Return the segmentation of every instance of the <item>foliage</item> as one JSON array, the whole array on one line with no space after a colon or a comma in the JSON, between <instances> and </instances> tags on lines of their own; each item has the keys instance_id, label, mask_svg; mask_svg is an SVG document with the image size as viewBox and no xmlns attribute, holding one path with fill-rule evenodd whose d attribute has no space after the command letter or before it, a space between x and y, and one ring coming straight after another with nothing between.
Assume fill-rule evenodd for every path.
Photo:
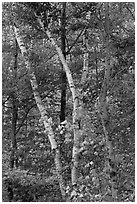
<instances>
[{"instance_id":1,"label":"foliage","mask_svg":"<svg viewBox=\"0 0 137 204\"><path fill-rule=\"evenodd\" d=\"M104 27L105 17L104 3L67 2L66 16L66 38L68 63L73 75L76 87L78 91L82 91L82 98L84 109L81 122L84 128L80 131L79 170L79 178L77 186L71 186L71 179L72 154L73 138L72 109L73 103L70 91L67 88L67 97L66 120L63 126L59 123L61 87L60 75L61 69L60 63L56 53L44 33L39 28L34 13L35 8L38 13L42 13L42 21L45 17L45 27L48 24L50 30L58 45L61 45L60 38L61 32L60 21L62 9L62 2L19 2L13 3L5 2L3 5L3 36L2 41L3 51L3 70L2 74L3 92L3 178L3 201L22 202L62 202L61 194L56 174L54 162L54 154L51 150L47 135L44 131L44 127L34 100L32 91L29 80L20 50L18 50L18 66L15 86L14 66L15 52L15 41L12 27L13 23L13 15L20 28L20 33L23 35L26 46L30 51L29 59L34 70L38 83L40 95L50 117L52 117L52 125L58 145L62 145L61 159L62 161L62 175L65 180L66 192L66 200L73 202L109 202L113 201L111 194L110 181L112 176L106 167L108 153L100 117L96 107L103 83L105 71L105 58ZM111 137L114 149L114 156L113 161L116 165L116 172L110 172L117 175L114 176L117 192L117 201L129 201L134 202L135 198L135 185L134 181L135 173L135 155L134 151L135 135L135 81L135 65L134 61L135 49L134 16L134 3L127 2L114 3L110 2L110 43L111 69L109 85L107 95L107 104L109 116ZM17 150L15 155L18 159L18 169L10 170L9 165L11 148L12 122L12 93L16 94L18 111L17 126ZM83 56L84 52L83 39L83 29L87 28L87 33L89 60L89 69L87 81L82 88L80 82L83 65ZM90 18L86 17L90 12Z\"/></svg>"},{"instance_id":2,"label":"foliage","mask_svg":"<svg viewBox=\"0 0 137 204\"><path fill-rule=\"evenodd\" d=\"M60 192L58 184L57 179L53 177L50 177L46 179L41 177L41 174L34 174L24 170L13 170L15 171L10 171L5 174L3 178L3 186L6 185L8 189L11 186L14 193L14 197L12 198L13 202L39 202L50 201L51 197L51 195L54 195L53 201L58 202L59 202Z\"/></svg>"}]
</instances>

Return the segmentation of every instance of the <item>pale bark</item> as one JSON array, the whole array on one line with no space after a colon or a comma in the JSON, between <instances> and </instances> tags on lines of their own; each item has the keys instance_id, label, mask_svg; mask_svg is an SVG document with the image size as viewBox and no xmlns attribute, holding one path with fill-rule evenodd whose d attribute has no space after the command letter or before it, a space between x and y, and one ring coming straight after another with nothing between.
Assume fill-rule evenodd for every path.
<instances>
[{"instance_id":1,"label":"pale bark","mask_svg":"<svg viewBox=\"0 0 137 204\"><path fill-rule=\"evenodd\" d=\"M74 135L74 139L73 143L74 143L73 147L72 158L72 172L71 174L72 184L73 186L76 182L77 184L78 176L78 161L79 143L79 135L78 114L79 109L78 108L78 96L77 96L75 87L72 76L71 72L68 66L60 48L57 45L54 40L51 36L50 32L47 30L46 29L46 33L53 46L55 47L60 59L66 73L67 79L68 79L69 87L71 91L73 100L73 123L74 131L73 129Z\"/></svg>"},{"instance_id":2,"label":"pale bark","mask_svg":"<svg viewBox=\"0 0 137 204\"><path fill-rule=\"evenodd\" d=\"M45 129L47 132L49 136L49 138L51 145L52 149L56 149L57 148L57 144L55 140L53 131L51 127L51 125L47 116L47 113L42 101L39 94L38 90L38 86L34 72L31 67L31 65L29 61L28 54L27 50L26 49L22 39L19 33L19 31L17 27L15 25L14 27L17 41L21 51L24 58L26 67L29 72L29 75L32 88L35 100L41 114L41 117L43 121L45 128Z\"/></svg>"},{"instance_id":3,"label":"pale bark","mask_svg":"<svg viewBox=\"0 0 137 204\"><path fill-rule=\"evenodd\" d=\"M24 58L25 64L29 74L31 85L36 103L40 112L41 116L42 119L44 124L45 130L45 131L48 135L49 140L51 145L52 150L55 152L55 159L56 171L60 187L60 188L62 195L63 199L65 196L64 184L61 172L62 168L60 158L59 152L52 127L52 119L50 118L48 118L48 114L42 101L38 91L38 86L34 71L33 70L30 63L29 58L29 54L26 49L21 36L20 37L19 29L14 24L14 29L17 41L22 54Z\"/></svg>"},{"instance_id":4,"label":"pale bark","mask_svg":"<svg viewBox=\"0 0 137 204\"><path fill-rule=\"evenodd\" d=\"M78 174L78 158L79 142L79 136L78 119L77 117L78 113L78 98L76 94L76 91L72 76L71 72L69 68L63 55L61 50L55 42L53 38L52 38L50 33L47 29L46 32L46 33L53 46L55 47L60 59L66 73L67 79L68 79L69 87L71 91L73 100L73 121L74 131L73 129L74 135L74 142L72 156L72 172L71 174L72 184L73 186L76 182L77 184Z\"/></svg>"},{"instance_id":5,"label":"pale bark","mask_svg":"<svg viewBox=\"0 0 137 204\"><path fill-rule=\"evenodd\" d=\"M84 108L83 101L81 100L83 92L83 88L87 80L88 73L89 69L89 61L88 44L88 40L86 34L87 36L87 31L85 28L85 31L83 35L84 54L83 59L83 68L81 78L81 83L80 81L81 88L78 90L79 94L79 99L78 103L76 119L78 124L77 128L75 133L76 135L74 142L73 151L74 165L72 169L72 183L75 184L78 178L79 161L79 157L80 141L82 136L83 128L82 121L84 117L83 113L85 113ZM77 179L76 177L77 175Z\"/></svg>"},{"instance_id":6,"label":"pale bark","mask_svg":"<svg viewBox=\"0 0 137 204\"><path fill-rule=\"evenodd\" d=\"M42 31L46 34L52 45L53 46L54 46L56 50L60 60L66 73L70 89L72 94L73 102L75 104L76 104L75 102L77 99L76 94L75 87L72 76L71 72L67 64L64 56L62 52L60 47L57 45L55 41L52 37L50 32L46 27L46 31L43 24L41 20L37 15L35 12L35 15L38 21L40 26L41 26ZM75 107L74 109L76 108L74 104L74 108Z\"/></svg>"},{"instance_id":7,"label":"pale bark","mask_svg":"<svg viewBox=\"0 0 137 204\"><path fill-rule=\"evenodd\" d=\"M83 69L81 79L81 83L83 86L86 81L89 68L89 62L88 64L89 60L89 55L87 47L88 46L88 42L86 34L87 30L86 29L83 35L83 41L84 49L83 64Z\"/></svg>"},{"instance_id":8,"label":"pale bark","mask_svg":"<svg viewBox=\"0 0 137 204\"><path fill-rule=\"evenodd\" d=\"M84 52L83 61L83 68L81 78L81 83L80 81L81 87L78 91L79 93L79 100L77 110L76 121L77 119L78 124L75 135L76 134L77 135L74 141L73 152L74 162L75 160L74 165L72 171L72 181L76 181L75 180L76 174L78 178L79 159L80 139L81 140L83 129L82 121L84 117L83 113L85 113L86 112L82 110L84 109L83 101L81 100L83 92L83 87L85 84L87 80L87 78L89 67L89 56L87 47L88 45L88 40L86 38L86 31L87 33L86 29L83 35ZM74 183L75 185L75 182Z\"/></svg>"},{"instance_id":9,"label":"pale bark","mask_svg":"<svg viewBox=\"0 0 137 204\"><path fill-rule=\"evenodd\" d=\"M58 54L60 60L66 73L67 78L70 90L72 94L73 104L73 128L74 138L73 143L72 160L72 166L71 177L72 185L76 184L78 180L78 176L79 160L79 152L80 142L81 132L80 134L81 129L80 125L81 119L81 107L79 103L79 100L74 83L71 72L66 61L64 56L60 48L52 37L50 32L47 28L45 29L43 24L41 20L37 15L36 12L35 14L43 32L46 34L50 41L52 45L53 46L54 46ZM85 73L84 75L84 81L85 79ZM87 66L86 69L87 71Z\"/></svg>"},{"instance_id":10,"label":"pale bark","mask_svg":"<svg viewBox=\"0 0 137 204\"><path fill-rule=\"evenodd\" d=\"M83 61L83 68L81 78L80 85L81 83L81 88L78 90L79 94L79 99L78 103L76 119L78 123L75 134L76 134L76 137L74 138L73 153L74 164L72 170L72 184L75 184L77 180L79 175L78 176L79 162L79 157L80 141L82 136L81 133L83 130L82 124L81 123L84 116L83 113L83 101L81 100L83 92L83 86L85 85L87 78L89 67L88 60L89 62L89 56L87 48L86 29L83 35L84 52Z\"/></svg>"},{"instance_id":11,"label":"pale bark","mask_svg":"<svg viewBox=\"0 0 137 204\"><path fill-rule=\"evenodd\" d=\"M53 46L55 47L61 62L66 73L67 79L68 79L69 87L71 91L73 100L73 116L74 138L74 142L72 156L72 172L71 174L72 184L73 186L76 182L77 184L78 174L78 158L79 142L79 133L77 113L78 113L78 98L76 94L76 91L72 76L71 72L68 66L60 48L56 43L53 38L52 38L50 33L49 30L46 30L46 33Z\"/></svg>"},{"instance_id":12,"label":"pale bark","mask_svg":"<svg viewBox=\"0 0 137 204\"><path fill-rule=\"evenodd\" d=\"M113 149L110 132L109 130L110 128L110 120L108 110L107 94L110 78L110 73L111 67L110 60L111 62L110 56L109 31L109 3L105 3L105 38L104 43L105 41L105 50L106 54L105 59L105 70L104 81L102 87L101 93L99 99L99 104L100 102L99 109L100 115L102 123L104 133L106 142L106 146L108 150L108 155L109 159L108 164L110 172L113 170L110 164L109 165L109 161L113 161L114 156L113 153ZM114 202L117 198L117 192L115 188L114 187L114 183L112 179L111 180L111 186L112 196L114 200Z\"/></svg>"}]
</instances>

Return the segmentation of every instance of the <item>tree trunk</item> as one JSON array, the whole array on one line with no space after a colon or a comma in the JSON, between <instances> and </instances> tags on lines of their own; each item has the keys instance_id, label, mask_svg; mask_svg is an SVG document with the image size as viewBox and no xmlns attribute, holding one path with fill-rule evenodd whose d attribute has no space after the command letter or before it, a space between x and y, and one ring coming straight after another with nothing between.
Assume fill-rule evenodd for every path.
<instances>
[{"instance_id":1,"label":"tree trunk","mask_svg":"<svg viewBox=\"0 0 137 204\"><path fill-rule=\"evenodd\" d=\"M80 142L82 135L83 129L82 120L84 116L83 113L84 113L83 109L84 109L83 101L81 99L83 98L82 93L83 95L83 89L85 84L87 80L87 78L89 67L89 58L87 46L88 46L87 34L87 30L86 29L83 35L84 54L83 59L83 69L81 77L81 81L80 83L81 87L79 91L79 98L77 104L77 112L75 120L77 121L78 125L76 126L75 133L76 137L75 135L74 142L73 151L74 165L72 171L72 180L73 186L76 182L77 183L78 176L79 162L79 156Z\"/></svg>"},{"instance_id":2,"label":"tree trunk","mask_svg":"<svg viewBox=\"0 0 137 204\"><path fill-rule=\"evenodd\" d=\"M66 73L63 68L62 63L61 64L62 68L61 75L61 84L62 82L61 89L61 104L60 119L60 123L64 121L65 121L65 117L66 105L66 96L67 82ZM62 9L61 24L61 49L65 59L66 59L66 32L65 28L66 24L66 2L63 2L62 5Z\"/></svg>"},{"instance_id":3,"label":"tree trunk","mask_svg":"<svg viewBox=\"0 0 137 204\"><path fill-rule=\"evenodd\" d=\"M61 77L60 75L61 81L61 101L60 118L60 124L65 121L66 117L66 95L67 85L67 81L66 72L64 71L62 63L60 63L61 65L62 70L61 71ZM66 23L66 2L63 2L62 5L61 23L61 45L62 55L63 53L65 60L66 58L66 27L65 29ZM64 131L61 135L60 133L60 142L59 140L60 145L60 149L61 159L62 157L65 161L65 156L63 155L66 155L64 145L65 136L65 132Z\"/></svg>"},{"instance_id":4,"label":"tree trunk","mask_svg":"<svg viewBox=\"0 0 137 204\"><path fill-rule=\"evenodd\" d=\"M72 176L71 174L72 181L72 185L76 184L77 183L78 175L78 157L79 143L78 145L79 137L79 126L78 111L79 113L78 104L78 97L76 93L75 85L74 84L71 72L67 64L63 54L61 50L55 42L53 38L52 38L50 33L49 30L47 30L45 31L49 39L54 47L55 47L58 54L60 60L63 66L66 73L67 79L68 79L69 87L71 91L73 100L73 118L74 136L74 141L72 157Z\"/></svg>"},{"instance_id":5,"label":"tree trunk","mask_svg":"<svg viewBox=\"0 0 137 204\"><path fill-rule=\"evenodd\" d=\"M100 110L99 110L103 128L104 133L106 142L106 146L108 150L108 162L106 162L107 166L106 168L109 169L110 175L111 186L112 196L114 200L115 202L117 198L117 192L115 188L114 189L114 184L113 179L115 179L111 177L111 174L114 169L113 169L111 164L114 160L114 156L112 142L110 132L110 119L108 111L107 94L110 77L110 72L111 68L110 61L110 54L109 29L109 3L105 3L105 34L105 49L106 53L105 62L105 70L104 81L102 87L101 93L99 98L100 106Z\"/></svg>"},{"instance_id":6,"label":"tree trunk","mask_svg":"<svg viewBox=\"0 0 137 204\"><path fill-rule=\"evenodd\" d=\"M15 47L14 64L13 73L14 77L13 78L13 82L14 90L11 96L12 100L12 125L11 146L12 150L11 148L10 164L10 168L13 169L14 167L18 167L18 159L16 155L17 148L16 133L17 124L18 112L18 103L16 94L17 82L17 63L18 51L17 42L15 38Z\"/></svg>"},{"instance_id":7,"label":"tree trunk","mask_svg":"<svg viewBox=\"0 0 137 204\"><path fill-rule=\"evenodd\" d=\"M70 90L72 94L73 104L73 126L74 138L73 143L72 160L72 168L71 175L72 185L78 184L77 183L78 179L78 175L79 153L79 149L80 143L79 145L80 139L80 134L81 136L80 127L80 123L81 117L80 119L81 113L81 107L79 107L79 99L77 94L76 91L74 83L71 72L67 64L64 56L60 47L58 47L58 46L52 37L50 32L46 27L46 31L43 24L40 18L35 14L43 32L46 34L50 41L52 45L53 46L54 46L58 54L60 60L66 73L67 78Z\"/></svg>"},{"instance_id":8,"label":"tree trunk","mask_svg":"<svg viewBox=\"0 0 137 204\"><path fill-rule=\"evenodd\" d=\"M66 90L67 86L66 82L67 82L66 78L66 74L62 69L61 74L61 84L62 82L61 87L61 103L60 118L60 123L64 121L65 121L65 117L66 107Z\"/></svg>"},{"instance_id":9,"label":"tree trunk","mask_svg":"<svg viewBox=\"0 0 137 204\"><path fill-rule=\"evenodd\" d=\"M13 169L14 167L18 167L18 164L16 156L17 145L16 136L16 128L17 122L18 112L17 103L16 103L17 101L13 93L12 98L12 131L11 135L12 133L11 140L11 146L12 150L11 148L10 164L10 168Z\"/></svg>"},{"instance_id":10,"label":"tree trunk","mask_svg":"<svg viewBox=\"0 0 137 204\"><path fill-rule=\"evenodd\" d=\"M95 62L96 76L96 96L98 97L99 88L99 84L98 75L99 77L98 70L98 58L97 53L97 49L95 46L94 50L95 54Z\"/></svg>"},{"instance_id":11,"label":"tree trunk","mask_svg":"<svg viewBox=\"0 0 137 204\"><path fill-rule=\"evenodd\" d=\"M87 34L87 30L85 30L83 37L84 52L83 61L83 68L81 80L81 84L84 85L86 81L88 72L89 65L88 64L89 60L89 56L87 47L88 45Z\"/></svg>"},{"instance_id":12,"label":"tree trunk","mask_svg":"<svg viewBox=\"0 0 137 204\"><path fill-rule=\"evenodd\" d=\"M55 152L55 159L56 171L60 187L60 188L62 195L63 201L65 198L65 188L64 184L61 169L62 171L62 169L59 152L56 140L55 139L54 133L51 124L52 126L52 119L50 118L48 118L48 114L42 101L38 91L38 86L36 78L33 70L30 63L29 58L29 54L26 49L22 39L19 33L19 30L16 25L14 25L14 29L17 41L20 49L25 61L26 68L28 71L30 79L30 81L34 96L35 100L41 115L41 118L43 121L45 129L45 133L47 133L53 152Z\"/></svg>"}]
</instances>

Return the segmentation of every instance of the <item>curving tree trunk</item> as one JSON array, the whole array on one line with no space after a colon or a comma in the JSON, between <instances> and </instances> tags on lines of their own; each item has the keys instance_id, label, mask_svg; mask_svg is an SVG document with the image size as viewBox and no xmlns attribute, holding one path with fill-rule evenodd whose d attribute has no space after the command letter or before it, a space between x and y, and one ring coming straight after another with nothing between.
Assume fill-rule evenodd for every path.
<instances>
[{"instance_id":1,"label":"curving tree trunk","mask_svg":"<svg viewBox=\"0 0 137 204\"><path fill-rule=\"evenodd\" d=\"M29 59L29 54L26 49L21 36L20 35L19 30L15 24L14 27L15 34L19 47L24 58L25 64L29 74L31 86L32 88L35 100L41 115L41 118L43 121L45 129L45 133L47 133L51 146L52 150L55 155L55 159L56 171L62 195L63 200L65 200L65 188L63 179L62 174L62 168L60 159L60 155L56 140L55 139L54 133L51 124L52 126L52 118L48 118L48 114L44 105L41 99L40 95L38 91L38 86L34 71L33 72L33 68L31 66Z\"/></svg>"},{"instance_id":2,"label":"curving tree trunk","mask_svg":"<svg viewBox=\"0 0 137 204\"><path fill-rule=\"evenodd\" d=\"M81 118L81 106L78 95L76 91L76 90L72 76L72 74L69 68L61 49L52 37L50 32L46 27L46 30L41 20L37 15L35 12L35 15L43 32L46 34L50 41L52 45L53 46L54 46L58 54L60 60L66 73L67 78L70 90L72 94L73 104L73 129L74 137L73 142L72 161L72 168L71 175L72 185L78 184L77 183L78 179L79 175L78 176L79 162L79 150L80 146L81 130L81 124L80 126Z\"/></svg>"},{"instance_id":3,"label":"curving tree trunk","mask_svg":"<svg viewBox=\"0 0 137 204\"><path fill-rule=\"evenodd\" d=\"M50 33L49 30L47 30L45 31L49 39L54 47L55 47L58 54L60 60L63 66L66 73L67 79L68 79L69 87L71 91L73 100L73 124L74 130L73 128L74 136L74 141L72 157L72 172L71 176L72 180L72 185L76 184L77 183L78 175L78 161L79 143L79 110L78 106L79 104L79 100L77 95L71 72L67 64L63 54L60 48L56 43L53 38L52 38Z\"/></svg>"}]
</instances>

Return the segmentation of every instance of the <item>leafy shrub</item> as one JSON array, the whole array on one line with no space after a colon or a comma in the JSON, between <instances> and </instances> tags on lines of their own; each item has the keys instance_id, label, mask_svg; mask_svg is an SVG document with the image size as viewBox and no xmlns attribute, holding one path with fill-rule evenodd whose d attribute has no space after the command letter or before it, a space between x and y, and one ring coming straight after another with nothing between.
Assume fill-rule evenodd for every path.
<instances>
[{"instance_id":1,"label":"leafy shrub","mask_svg":"<svg viewBox=\"0 0 137 204\"><path fill-rule=\"evenodd\" d=\"M30 171L20 170L14 170L6 173L3 177L3 197L6 196L6 202L8 198L9 201L13 200L11 201L16 202L37 202L40 200L38 199L45 201L54 201L59 202L61 197L60 191L58 183L56 179L56 177L50 177L47 179L43 177L39 174L35 175L29 172ZM13 196L11 197L10 198L12 192ZM4 192L8 191L7 192L7 193ZM2 199L5 200L5 198Z\"/></svg>"}]
</instances>

